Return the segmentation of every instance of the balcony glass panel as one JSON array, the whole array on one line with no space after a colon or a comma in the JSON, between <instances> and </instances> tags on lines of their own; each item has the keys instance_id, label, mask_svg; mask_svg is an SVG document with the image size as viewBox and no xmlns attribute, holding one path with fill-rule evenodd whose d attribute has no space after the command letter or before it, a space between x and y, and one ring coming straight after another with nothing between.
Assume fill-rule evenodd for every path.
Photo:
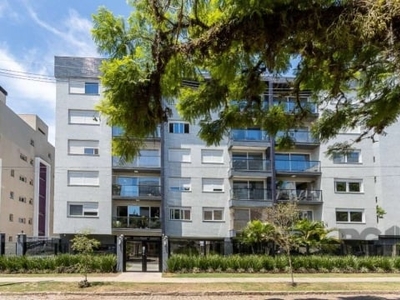
<instances>
[{"instance_id":1,"label":"balcony glass panel","mask_svg":"<svg viewBox=\"0 0 400 300\"><path fill-rule=\"evenodd\" d=\"M232 131L232 139L235 141L264 141L268 140L268 136L266 132L267 131L256 129L236 129Z\"/></svg>"},{"instance_id":2,"label":"balcony glass panel","mask_svg":"<svg viewBox=\"0 0 400 300\"><path fill-rule=\"evenodd\" d=\"M299 202L307 201L318 202L322 201L322 191L320 190L310 190L290 189L277 189L276 195L276 199L279 201L301 201Z\"/></svg>"},{"instance_id":3,"label":"balcony glass panel","mask_svg":"<svg viewBox=\"0 0 400 300\"><path fill-rule=\"evenodd\" d=\"M112 190L114 196L130 197L143 196L161 196L160 178L156 177L137 177L117 176L113 176L113 186Z\"/></svg>"}]
</instances>

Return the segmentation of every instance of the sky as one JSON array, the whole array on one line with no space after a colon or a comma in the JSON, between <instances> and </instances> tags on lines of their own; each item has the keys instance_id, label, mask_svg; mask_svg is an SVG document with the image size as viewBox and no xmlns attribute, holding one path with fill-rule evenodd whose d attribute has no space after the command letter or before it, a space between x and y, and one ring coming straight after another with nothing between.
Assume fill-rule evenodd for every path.
<instances>
[{"instance_id":1,"label":"sky","mask_svg":"<svg viewBox=\"0 0 400 300\"><path fill-rule=\"evenodd\" d=\"M100 6L104 6L110 10L116 15L127 17L132 8L123 0L0 0L0 85L8 92L7 104L16 114L37 114L49 127L49 140L54 146L55 122L55 101L54 56L79 56L100 57L90 33L92 26L92 15L96 13Z\"/></svg>"}]
</instances>

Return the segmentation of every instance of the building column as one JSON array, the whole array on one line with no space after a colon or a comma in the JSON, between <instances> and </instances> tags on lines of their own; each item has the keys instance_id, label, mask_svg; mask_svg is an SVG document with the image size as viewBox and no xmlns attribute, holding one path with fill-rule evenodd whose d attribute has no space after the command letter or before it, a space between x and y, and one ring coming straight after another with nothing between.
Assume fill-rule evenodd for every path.
<instances>
[{"instance_id":1,"label":"building column","mask_svg":"<svg viewBox=\"0 0 400 300\"><path fill-rule=\"evenodd\" d=\"M21 256L25 255L26 251L26 234L22 233L21 233L17 235L16 253L17 256Z\"/></svg>"},{"instance_id":2,"label":"building column","mask_svg":"<svg viewBox=\"0 0 400 300\"><path fill-rule=\"evenodd\" d=\"M116 271L119 272L124 272L126 271L125 256L125 240L124 235L121 234L121 235L117 237L117 243L116 247L117 261Z\"/></svg>"},{"instance_id":3,"label":"building column","mask_svg":"<svg viewBox=\"0 0 400 300\"><path fill-rule=\"evenodd\" d=\"M232 255L233 253L233 246L231 238L225 238L224 241L224 255Z\"/></svg>"},{"instance_id":4,"label":"building column","mask_svg":"<svg viewBox=\"0 0 400 300\"><path fill-rule=\"evenodd\" d=\"M169 243L168 236L164 235L162 237L162 267L161 271L164 272L168 269L167 262L169 255L169 249L168 251Z\"/></svg>"}]
</instances>

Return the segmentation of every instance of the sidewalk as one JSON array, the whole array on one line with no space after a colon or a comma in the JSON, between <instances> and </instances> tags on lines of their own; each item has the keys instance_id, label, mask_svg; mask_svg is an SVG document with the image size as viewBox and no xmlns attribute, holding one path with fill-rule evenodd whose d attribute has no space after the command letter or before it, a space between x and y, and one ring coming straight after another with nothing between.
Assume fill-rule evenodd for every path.
<instances>
[{"instance_id":1,"label":"sidewalk","mask_svg":"<svg viewBox=\"0 0 400 300\"><path fill-rule=\"evenodd\" d=\"M152 283L210 283L233 282L289 282L291 281L289 273L286 277L281 275L278 277L256 277L212 278L169 278L162 277L162 273L124 272L126 273L112 274L109 276L97 276L94 274L89 274L88 279L92 282L129 282ZM390 276L386 277L362 277L361 273L359 277L295 277L295 281L299 283L333 282L400 282L400 277L394 277ZM53 277L49 276L33 277L30 276L24 277L8 275L6 276L0 276L0 283L33 282L53 281L54 282L76 282L80 280L79 276L70 277L58 276Z\"/></svg>"}]
</instances>

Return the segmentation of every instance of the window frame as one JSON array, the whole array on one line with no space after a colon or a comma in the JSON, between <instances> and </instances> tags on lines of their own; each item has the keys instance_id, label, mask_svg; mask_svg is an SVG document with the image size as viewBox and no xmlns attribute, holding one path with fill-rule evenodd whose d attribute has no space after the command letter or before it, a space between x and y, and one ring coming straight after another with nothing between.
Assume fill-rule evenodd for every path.
<instances>
[{"instance_id":1,"label":"window frame","mask_svg":"<svg viewBox=\"0 0 400 300\"><path fill-rule=\"evenodd\" d=\"M169 210L169 220L172 221L190 221L192 220L192 216L191 209L190 207L170 207ZM177 211L179 215L179 218L175 218ZM189 214L189 218L185 218L187 217L187 213Z\"/></svg>"},{"instance_id":2,"label":"window frame","mask_svg":"<svg viewBox=\"0 0 400 300\"><path fill-rule=\"evenodd\" d=\"M346 194L360 194L364 192L363 185L363 180L361 179L345 179L335 178L334 181L334 191L335 193ZM351 185L357 183L359 186L359 190L357 191L355 190L351 190ZM344 185L345 190L339 190L338 188L339 184L344 184L345 186Z\"/></svg>"},{"instance_id":3,"label":"window frame","mask_svg":"<svg viewBox=\"0 0 400 300\"><path fill-rule=\"evenodd\" d=\"M333 154L332 159L333 164L360 164L362 163L361 150L355 150L345 153L335 153ZM358 161L349 161L349 157L356 152L358 155Z\"/></svg>"},{"instance_id":4,"label":"window frame","mask_svg":"<svg viewBox=\"0 0 400 300\"><path fill-rule=\"evenodd\" d=\"M168 149L168 161L170 162L187 163L191 163L191 149L189 148L172 148ZM175 158L179 158L180 159L175 159Z\"/></svg>"},{"instance_id":5,"label":"window frame","mask_svg":"<svg viewBox=\"0 0 400 300\"><path fill-rule=\"evenodd\" d=\"M98 81L94 80L89 80L85 81L81 80L70 80L68 84L68 93L72 95L100 95L100 84Z\"/></svg>"},{"instance_id":6,"label":"window frame","mask_svg":"<svg viewBox=\"0 0 400 300\"><path fill-rule=\"evenodd\" d=\"M222 149L201 149L201 163L204 164L223 164L224 162L224 150ZM220 153L220 155L211 155L211 153ZM211 158L210 160L206 160L203 158ZM208 153L210 153L209 155L205 155Z\"/></svg>"},{"instance_id":7,"label":"window frame","mask_svg":"<svg viewBox=\"0 0 400 300\"><path fill-rule=\"evenodd\" d=\"M192 185L191 178L189 177L170 177L169 180L169 191L174 192L192 192ZM175 180L177 183L176 185L174 182Z\"/></svg>"},{"instance_id":8,"label":"window frame","mask_svg":"<svg viewBox=\"0 0 400 300\"><path fill-rule=\"evenodd\" d=\"M68 112L68 124L71 125L81 125L96 126L100 126L101 121L100 118L99 112L95 110L75 109L69 109ZM83 120L81 121L74 121L74 119Z\"/></svg>"},{"instance_id":9,"label":"window frame","mask_svg":"<svg viewBox=\"0 0 400 300\"><path fill-rule=\"evenodd\" d=\"M67 173L68 186L83 186L96 187L100 185L100 182L99 171L93 170L68 170ZM88 183L85 181L90 181L90 179L96 178L96 177L92 177L88 176L89 177L83 177L85 176L80 177L83 181L83 183L81 184L76 184L71 183L71 175L75 173L76 174L82 173L80 174L88 174L86 175L93 174L97 174L97 178L97 183L90 184L90 182ZM77 178L79 177L74 177Z\"/></svg>"},{"instance_id":10,"label":"window frame","mask_svg":"<svg viewBox=\"0 0 400 300\"><path fill-rule=\"evenodd\" d=\"M335 212L335 219L336 223L343 224L364 224L365 222L365 210L363 209L336 209ZM352 221L352 214L360 214L361 212L361 221ZM345 213L348 215L347 216L346 220L338 220L338 213Z\"/></svg>"},{"instance_id":11,"label":"window frame","mask_svg":"<svg viewBox=\"0 0 400 300\"><path fill-rule=\"evenodd\" d=\"M212 207L214 208L208 207L203 207L202 212L202 221L205 222L223 222L225 221L224 212L224 208L220 207ZM215 214L216 212L220 212L221 214L221 219L216 219L215 216L216 218ZM205 216L206 213L210 213L211 211L211 219L206 219Z\"/></svg>"},{"instance_id":12,"label":"window frame","mask_svg":"<svg viewBox=\"0 0 400 300\"><path fill-rule=\"evenodd\" d=\"M99 156L99 140L83 140L69 139L68 142L68 155L91 156ZM92 154L85 151L90 150L91 150ZM86 145L85 147L85 143L89 143ZM76 151L78 150L83 150L81 151Z\"/></svg>"},{"instance_id":13,"label":"window frame","mask_svg":"<svg viewBox=\"0 0 400 300\"><path fill-rule=\"evenodd\" d=\"M190 124L186 122L172 121L168 123L168 132L172 134L189 134L190 132Z\"/></svg>"},{"instance_id":14,"label":"window frame","mask_svg":"<svg viewBox=\"0 0 400 300\"><path fill-rule=\"evenodd\" d=\"M202 178L202 192L207 193L224 193L225 191L224 185L225 181L224 178ZM205 188L208 186L210 186L210 188Z\"/></svg>"},{"instance_id":15,"label":"window frame","mask_svg":"<svg viewBox=\"0 0 400 300\"><path fill-rule=\"evenodd\" d=\"M72 218L98 218L99 216L99 202L67 202L67 217ZM82 213L80 214L71 214L71 206L81 206L81 209Z\"/></svg>"}]
</instances>

